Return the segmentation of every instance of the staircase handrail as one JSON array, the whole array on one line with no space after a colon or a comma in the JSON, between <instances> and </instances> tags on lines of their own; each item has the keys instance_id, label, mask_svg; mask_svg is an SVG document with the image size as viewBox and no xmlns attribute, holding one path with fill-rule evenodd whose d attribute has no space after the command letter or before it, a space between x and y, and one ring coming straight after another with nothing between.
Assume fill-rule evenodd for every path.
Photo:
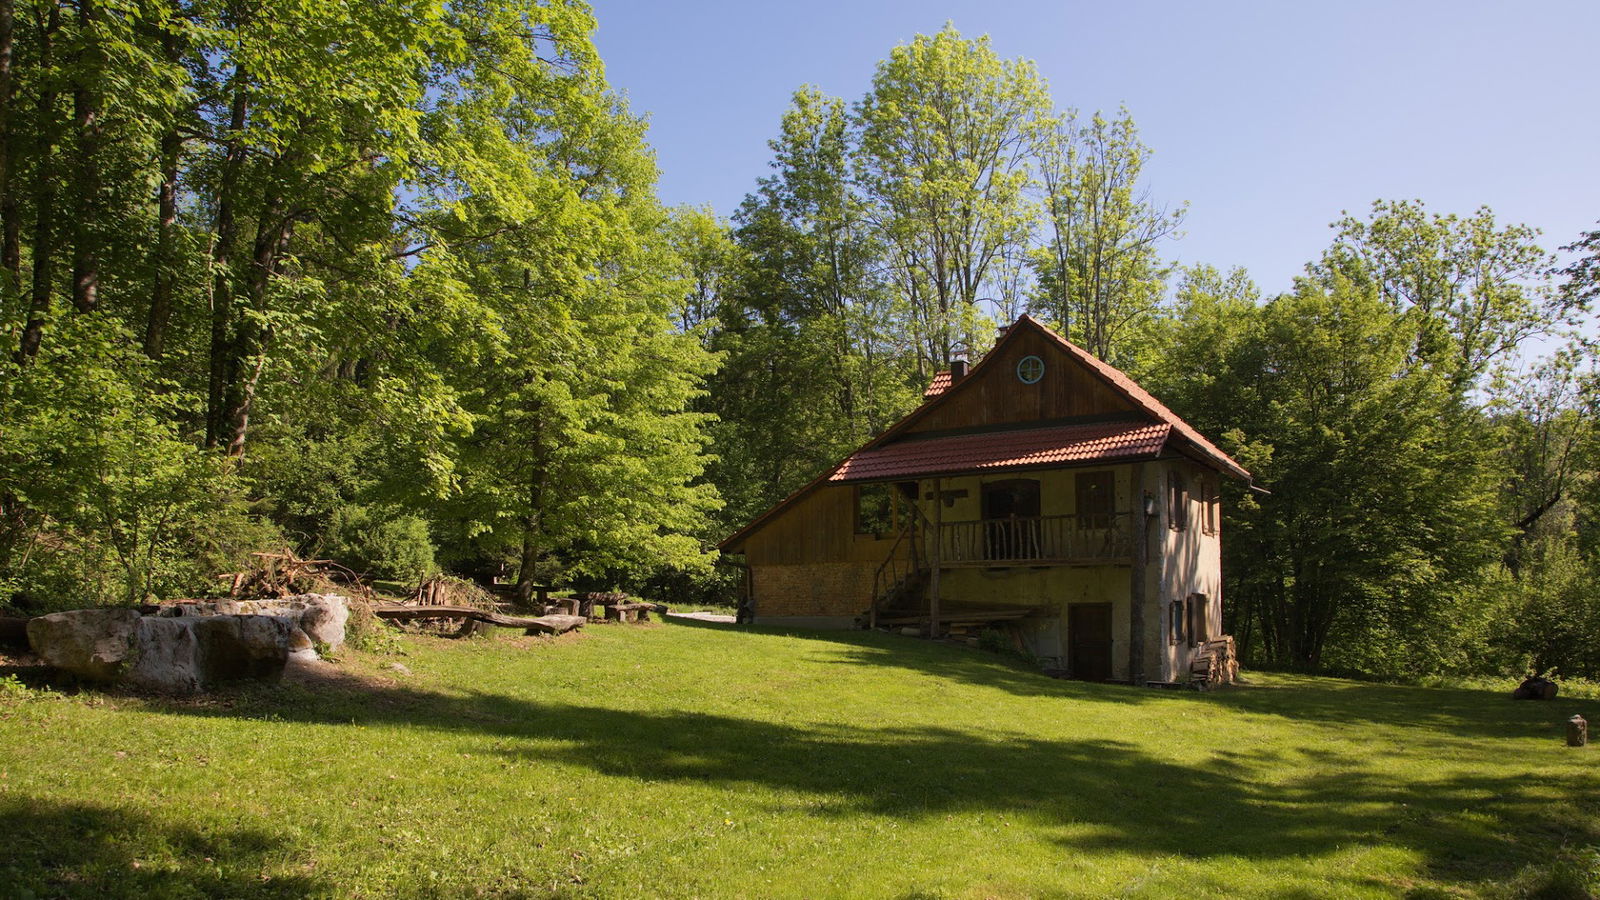
<instances>
[{"instance_id":1,"label":"staircase handrail","mask_svg":"<svg viewBox=\"0 0 1600 900\"><path fill-rule=\"evenodd\" d=\"M887 593L921 568L918 543L915 539L916 519L908 515L886 557L875 572L871 604L869 608L869 626L874 625L878 606ZM901 560L900 554L902 545L908 545L910 560Z\"/></svg>"}]
</instances>

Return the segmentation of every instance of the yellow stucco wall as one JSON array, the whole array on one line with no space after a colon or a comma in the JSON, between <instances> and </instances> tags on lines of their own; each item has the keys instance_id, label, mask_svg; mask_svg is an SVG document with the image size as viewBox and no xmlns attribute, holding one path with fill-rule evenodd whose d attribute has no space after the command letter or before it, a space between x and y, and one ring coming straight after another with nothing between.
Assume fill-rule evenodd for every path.
<instances>
[{"instance_id":1,"label":"yellow stucco wall","mask_svg":"<svg viewBox=\"0 0 1600 900\"><path fill-rule=\"evenodd\" d=\"M981 520L982 484L1024 478L1039 480L1040 486L1041 514L1046 516L1074 514L1077 510L1076 475L1108 470L1113 472L1115 480L1115 509L1119 512L1131 511L1131 465L1113 467L1061 469L997 473L991 476L966 476L940 479L944 491L965 494L954 499L943 510L944 522ZM933 480L923 480L921 484L919 506L931 522L933 516L933 502L924 498L933 488Z\"/></svg>"},{"instance_id":2,"label":"yellow stucco wall","mask_svg":"<svg viewBox=\"0 0 1600 900\"><path fill-rule=\"evenodd\" d=\"M1022 623L1032 652L1050 668L1071 668L1067 652L1067 605L1074 603L1107 603L1112 605L1112 656L1114 677L1127 678L1129 627L1130 569L1125 566L1101 566L1097 567L1057 567L1033 569L950 569L942 573L940 595L948 602L1002 606L1038 606L1054 610L1056 615L1032 618Z\"/></svg>"}]
</instances>

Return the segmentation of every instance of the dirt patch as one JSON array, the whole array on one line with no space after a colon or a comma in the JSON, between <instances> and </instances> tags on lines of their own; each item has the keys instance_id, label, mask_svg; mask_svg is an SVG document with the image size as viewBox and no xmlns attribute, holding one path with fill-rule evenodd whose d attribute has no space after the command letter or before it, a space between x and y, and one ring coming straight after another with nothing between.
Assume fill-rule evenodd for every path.
<instances>
[{"instance_id":1,"label":"dirt patch","mask_svg":"<svg viewBox=\"0 0 1600 900\"><path fill-rule=\"evenodd\" d=\"M6 650L0 652L0 677L14 676L31 687L41 687L52 686L53 670L42 663L40 659L30 651Z\"/></svg>"}]
</instances>

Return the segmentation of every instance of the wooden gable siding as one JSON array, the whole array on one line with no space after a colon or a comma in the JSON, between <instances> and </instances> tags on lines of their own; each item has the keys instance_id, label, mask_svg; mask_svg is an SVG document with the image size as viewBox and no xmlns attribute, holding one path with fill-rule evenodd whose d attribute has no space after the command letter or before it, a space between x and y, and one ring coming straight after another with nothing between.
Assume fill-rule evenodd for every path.
<instances>
[{"instance_id":1,"label":"wooden gable siding","mask_svg":"<svg viewBox=\"0 0 1600 900\"><path fill-rule=\"evenodd\" d=\"M1058 344L1031 328L992 352L970 375L953 385L943 401L908 424L902 433L909 434L1063 419L1070 417L1138 413L1138 407L1061 350ZM1022 384L1016 373L1018 362L1031 354L1045 362L1045 373L1037 384Z\"/></svg>"},{"instance_id":2,"label":"wooden gable siding","mask_svg":"<svg viewBox=\"0 0 1600 900\"><path fill-rule=\"evenodd\" d=\"M893 543L892 539L855 534L855 490L849 485L829 485L804 496L747 538L744 550L748 565L789 565L825 561L882 562Z\"/></svg>"}]
</instances>

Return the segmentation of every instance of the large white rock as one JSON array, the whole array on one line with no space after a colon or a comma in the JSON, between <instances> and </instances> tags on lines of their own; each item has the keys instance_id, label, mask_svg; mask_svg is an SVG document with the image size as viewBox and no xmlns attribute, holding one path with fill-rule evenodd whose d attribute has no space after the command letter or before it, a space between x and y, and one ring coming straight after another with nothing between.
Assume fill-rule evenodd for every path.
<instances>
[{"instance_id":1,"label":"large white rock","mask_svg":"<svg viewBox=\"0 0 1600 900\"><path fill-rule=\"evenodd\" d=\"M87 680L105 682L117 680L131 660L136 633L141 617L137 610L125 608L103 608L66 611L33 618L27 624L29 642L34 652L47 664Z\"/></svg>"},{"instance_id":2,"label":"large white rock","mask_svg":"<svg viewBox=\"0 0 1600 900\"><path fill-rule=\"evenodd\" d=\"M136 627L134 661L123 675L124 683L143 690L174 694L189 694L204 688L205 680L199 645L194 629L195 619L142 617Z\"/></svg>"},{"instance_id":3,"label":"large white rock","mask_svg":"<svg viewBox=\"0 0 1600 900\"><path fill-rule=\"evenodd\" d=\"M161 615L178 617L232 615L279 616L293 620L305 636L305 647L309 648L314 641L334 650L344 644L349 614L349 599L333 594L302 594L279 599L246 601L227 600L178 604L162 608Z\"/></svg>"},{"instance_id":4,"label":"large white rock","mask_svg":"<svg viewBox=\"0 0 1600 900\"><path fill-rule=\"evenodd\" d=\"M345 640L349 613L349 600L343 596L328 594L310 594L301 596L305 603L305 608L299 619L300 627L312 641L322 643L332 650L342 646Z\"/></svg>"},{"instance_id":5,"label":"large white rock","mask_svg":"<svg viewBox=\"0 0 1600 900\"><path fill-rule=\"evenodd\" d=\"M89 681L123 683L136 688L162 693L189 694L226 681L242 679L274 679L281 677L292 650L315 657L310 638L301 630L299 617L249 614L140 616L135 609L89 609L53 614L29 620L29 643L45 663Z\"/></svg>"},{"instance_id":6,"label":"large white rock","mask_svg":"<svg viewBox=\"0 0 1600 900\"><path fill-rule=\"evenodd\" d=\"M299 631L297 622L289 617L262 615L222 615L190 618L196 639L202 672L202 684L209 685L222 681L241 679L276 679L282 675L294 637Z\"/></svg>"}]
</instances>

